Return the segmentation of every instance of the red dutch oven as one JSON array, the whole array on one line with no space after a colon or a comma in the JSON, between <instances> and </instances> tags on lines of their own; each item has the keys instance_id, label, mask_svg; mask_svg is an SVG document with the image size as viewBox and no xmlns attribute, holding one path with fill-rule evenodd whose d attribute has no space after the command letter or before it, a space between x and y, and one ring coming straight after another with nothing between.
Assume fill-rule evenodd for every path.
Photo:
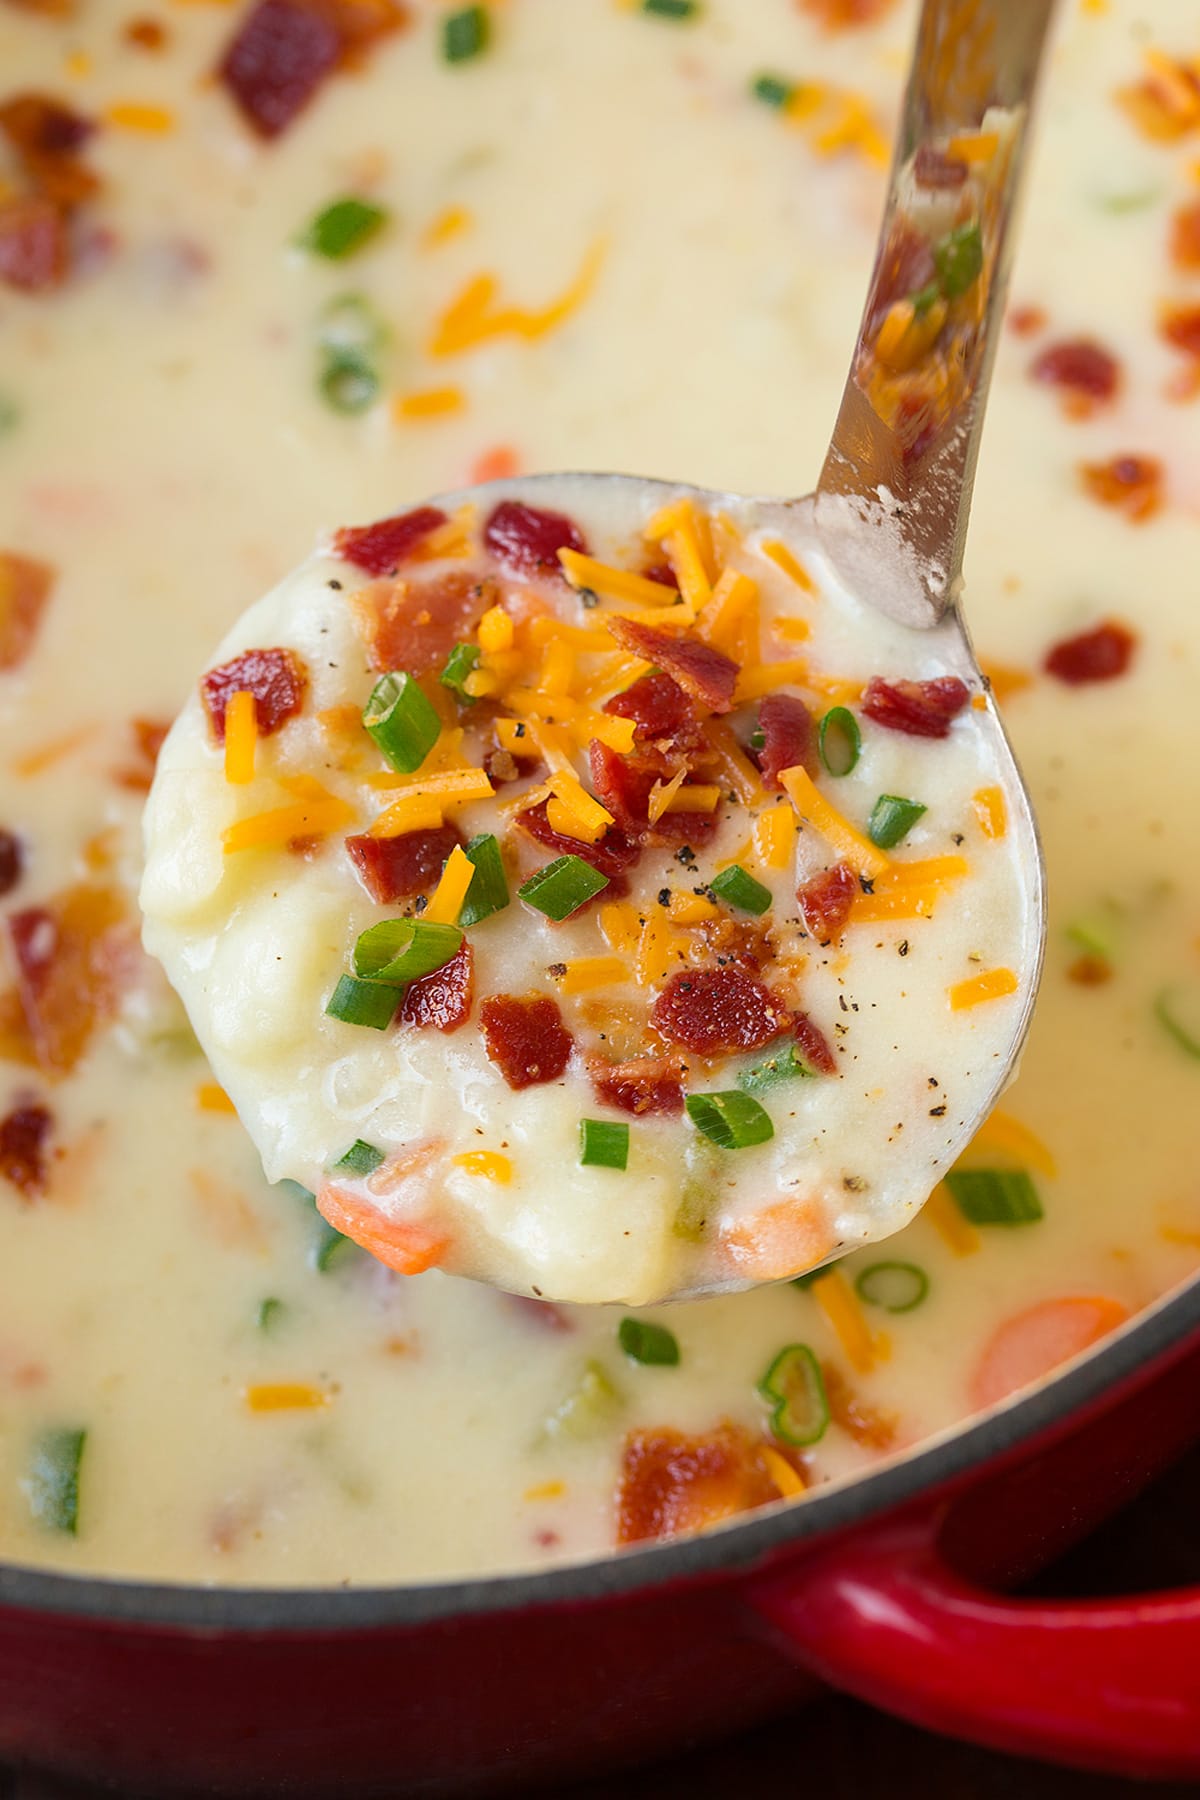
<instances>
[{"instance_id":1,"label":"red dutch oven","mask_svg":"<svg viewBox=\"0 0 1200 1800\"><path fill-rule=\"evenodd\" d=\"M1008 1599L1004 1593L1136 1493L1200 1435L1200 1285L1193 1284L1136 1321L1087 1360L994 1415L852 1483L689 1540L532 1575L404 1589L256 1591L135 1584L0 1568L0 1757L152 1793L354 1795L482 1791L587 1775L713 1738L817 1695L829 1683L931 1728L1010 1750L1135 1775L1200 1777L1200 1589L1088 1602Z\"/></svg>"}]
</instances>

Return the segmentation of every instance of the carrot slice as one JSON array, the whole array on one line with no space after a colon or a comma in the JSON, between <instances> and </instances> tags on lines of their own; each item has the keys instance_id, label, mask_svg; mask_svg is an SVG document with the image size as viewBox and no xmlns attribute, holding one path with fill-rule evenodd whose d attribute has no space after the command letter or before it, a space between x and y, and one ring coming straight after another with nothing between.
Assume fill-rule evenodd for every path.
<instances>
[{"instance_id":1,"label":"carrot slice","mask_svg":"<svg viewBox=\"0 0 1200 1800\"><path fill-rule=\"evenodd\" d=\"M1123 1324L1130 1316L1127 1306L1105 1295L1069 1295L1045 1300L1006 1320L987 1341L970 1382L971 1403L979 1409L992 1406L1023 1387L1031 1385Z\"/></svg>"},{"instance_id":2,"label":"carrot slice","mask_svg":"<svg viewBox=\"0 0 1200 1800\"><path fill-rule=\"evenodd\" d=\"M446 1253L450 1241L444 1236L440 1236L419 1220L390 1218L367 1201L342 1189L327 1184L317 1195L317 1210L336 1229L353 1240L387 1266L407 1275L418 1274L436 1265Z\"/></svg>"},{"instance_id":3,"label":"carrot slice","mask_svg":"<svg viewBox=\"0 0 1200 1800\"><path fill-rule=\"evenodd\" d=\"M731 1272L754 1281L771 1281L804 1272L823 1260L833 1247L833 1240L820 1203L811 1200L787 1199L761 1209L723 1227L720 1244Z\"/></svg>"}]
</instances>

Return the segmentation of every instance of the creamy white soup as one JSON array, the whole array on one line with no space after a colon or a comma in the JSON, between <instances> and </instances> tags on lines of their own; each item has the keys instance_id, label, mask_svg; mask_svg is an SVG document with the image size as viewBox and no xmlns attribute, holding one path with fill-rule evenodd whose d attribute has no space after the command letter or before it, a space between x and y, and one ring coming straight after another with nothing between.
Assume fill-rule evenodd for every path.
<instances>
[{"instance_id":1,"label":"creamy white soup","mask_svg":"<svg viewBox=\"0 0 1200 1800\"><path fill-rule=\"evenodd\" d=\"M365 1582L534 1566L693 1528L854 1475L1037 1379L1191 1274L1200 1259L1200 1207L1188 1129L1200 1060L1194 602L1200 366L1200 37L1122 4L1067 6L1050 74L971 526L967 612L1044 830L1051 896L1047 967L1021 1074L910 1227L792 1284L654 1308L548 1305L435 1270L403 1276L346 1240L312 1204L325 1150L269 1171L234 1113L270 1060L213 1040L209 1067L169 986L139 946L140 818L162 736L246 608L337 528L391 517L428 495L563 467L638 470L733 491L796 493L812 486L855 337L912 14L900 5L847 25L837 0L654 6L519 0L484 8L305 5L93 4L74 14L7 9L0 20L0 461L0 877L5 965L0 993L0 1552L16 1562L214 1582ZM929 848L977 859L993 840L972 788L963 844ZM282 84L270 72L300 13L309 63ZM568 1189L579 1179L577 1137L547 1149ZM764 624L798 604L766 575ZM900 967L904 932L879 932Z\"/></svg>"}]
</instances>

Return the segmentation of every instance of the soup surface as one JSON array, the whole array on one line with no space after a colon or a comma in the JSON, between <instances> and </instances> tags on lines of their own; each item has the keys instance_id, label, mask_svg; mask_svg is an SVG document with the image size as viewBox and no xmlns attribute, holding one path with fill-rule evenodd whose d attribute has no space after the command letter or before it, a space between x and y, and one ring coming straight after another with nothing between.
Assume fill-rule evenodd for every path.
<instances>
[{"instance_id":1,"label":"soup surface","mask_svg":"<svg viewBox=\"0 0 1200 1800\"><path fill-rule=\"evenodd\" d=\"M18 1562L216 1582L366 1582L535 1565L697 1526L850 1475L1003 1398L1186 1278L1200 1261L1200 1208L1189 1129L1200 1056L1194 569L1200 544L1196 407L1200 384L1200 105L1191 103L1199 41L1152 36L1134 5L1064 8L983 454L967 572L971 624L1038 805L1050 875L1052 940L1022 1075L915 1224L808 1282L651 1310L546 1306L439 1273L401 1277L340 1239L297 1187L271 1186L162 976L138 947L140 815L162 733L236 618L327 530L472 482L564 467L631 469L748 492L804 492L818 469L860 313L911 14L883 4L871 24L840 27L838 4L716 1L667 13L598 0L518 0L461 18L422 2L406 17L321 10L320 68L288 87L261 79L262 50L291 6L91 4L72 17L9 9L0 18L0 463L0 852L5 964L0 993L0 1552Z\"/></svg>"}]
</instances>

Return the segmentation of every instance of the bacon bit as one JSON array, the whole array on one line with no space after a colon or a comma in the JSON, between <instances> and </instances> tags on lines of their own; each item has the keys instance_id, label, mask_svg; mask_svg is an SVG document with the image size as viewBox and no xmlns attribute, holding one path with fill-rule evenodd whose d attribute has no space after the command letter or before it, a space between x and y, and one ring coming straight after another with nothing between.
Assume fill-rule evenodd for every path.
<instances>
[{"instance_id":1,"label":"bacon bit","mask_svg":"<svg viewBox=\"0 0 1200 1800\"><path fill-rule=\"evenodd\" d=\"M533 507L519 501L506 500L497 504L486 521L483 534L484 545L500 564L516 573L531 577L564 579L557 552L564 547L587 555L587 542L577 525L565 515L554 511Z\"/></svg>"},{"instance_id":2,"label":"bacon bit","mask_svg":"<svg viewBox=\"0 0 1200 1800\"><path fill-rule=\"evenodd\" d=\"M1177 209L1172 217L1170 239L1170 256L1175 266L1185 272L1200 272L1200 199Z\"/></svg>"},{"instance_id":3,"label":"bacon bit","mask_svg":"<svg viewBox=\"0 0 1200 1800\"><path fill-rule=\"evenodd\" d=\"M809 934L824 944L840 936L850 917L854 903L862 891L857 875L846 863L840 863L812 877L798 887L796 895L802 920Z\"/></svg>"},{"instance_id":4,"label":"bacon bit","mask_svg":"<svg viewBox=\"0 0 1200 1800\"><path fill-rule=\"evenodd\" d=\"M9 670L20 666L32 649L43 613L56 577L56 571L49 565L14 552L0 550L0 670Z\"/></svg>"},{"instance_id":5,"label":"bacon bit","mask_svg":"<svg viewBox=\"0 0 1200 1800\"><path fill-rule=\"evenodd\" d=\"M872 676L864 693L862 711L875 722L889 729L910 735L944 739L949 733L951 722L969 701L969 690L959 678L951 676L929 680L891 682Z\"/></svg>"},{"instance_id":6,"label":"bacon bit","mask_svg":"<svg viewBox=\"0 0 1200 1800\"><path fill-rule=\"evenodd\" d=\"M482 485L495 481L512 478L520 472L521 458L514 446L499 444L481 453L470 466L469 480L472 485Z\"/></svg>"},{"instance_id":7,"label":"bacon bit","mask_svg":"<svg viewBox=\"0 0 1200 1800\"><path fill-rule=\"evenodd\" d=\"M589 1059L588 1071L598 1098L604 1103L636 1117L663 1114L678 1114L683 1109L683 1081L686 1070L682 1064L647 1056L611 1064L595 1059Z\"/></svg>"},{"instance_id":8,"label":"bacon bit","mask_svg":"<svg viewBox=\"0 0 1200 1800\"><path fill-rule=\"evenodd\" d=\"M4 923L18 974L12 1002L1 1007L7 1024L11 1023L12 1053L56 1076L68 1073L79 1062L97 1028L115 1014L136 952L136 939L122 894L113 889L81 882L42 904L11 914Z\"/></svg>"},{"instance_id":9,"label":"bacon bit","mask_svg":"<svg viewBox=\"0 0 1200 1800\"><path fill-rule=\"evenodd\" d=\"M496 1296L506 1304L519 1312L546 1331L557 1333L569 1333L575 1330L574 1322L560 1306L528 1296L501 1292Z\"/></svg>"},{"instance_id":10,"label":"bacon bit","mask_svg":"<svg viewBox=\"0 0 1200 1800\"><path fill-rule=\"evenodd\" d=\"M48 201L35 197L19 197L0 202L0 281L22 292L40 293L60 285L66 276L68 264L68 245L65 227L59 211Z\"/></svg>"},{"instance_id":11,"label":"bacon bit","mask_svg":"<svg viewBox=\"0 0 1200 1800\"><path fill-rule=\"evenodd\" d=\"M274 138L287 128L336 68L357 66L373 43L407 23L407 12L392 0L257 0L241 23L218 68L217 77L225 85L249 126L262 138Z\"/></svg>"},{"instance_id":12,"label":"bacon bit","mask_svg":"<svg viewBox=\"0 0 1200 1800\"><path fill-rule=\"evenodd\" d=\"M426 537L449 521L445 512L434 506L423 506L361 527L344 527L335 532L333 546L335 554L375 577L394 574Z\"/></svg>"},{"instance_id":13,"label":"bacon bit","mask_svg":"<svg viewBox=\"0 0 1200 1800\"><path fill-rule=\"evenodd\" d=\"M633 1430L625 1437L617 1499L619 1543L626 1544L671 1537L708 1528L734 1515L778 1500L779 1490L762 1455L762 1444L743 1427L725 1419L709 1432L692 1436L671 1428Z\"/></svg>"},{"instance_id":14,"label":"bacon bit","mask_svg":"<svg viewBox=\"0 0 1200 1800\"><path fill-rule=\"evenodd\" d=\"M1095 954L1084 953L1080 956L1068 967L1067 974L1069 980L1078 985L1086 987L1094 987L1104 985L1112 979L1114 972L1112 965L1106 958Z\"/></svg>"},{"instance_id":15,"label":"bacon bit","mask_svg":"<svg viewBox=\"0 0 1200 1800\"><path fill-rule=\"evenodd\" d=\"M124 40L133 46L152 52L162 50L168 42L168 33L166 27L151 17L139 16L127 22L122 33Z\"/></svg>"},{"instance_id":16,"label":"bacon bit","mask_svg":"<svg viewBox=\"0 0 1200 1800\"><path fill-rule=\"evenodd\" d=\"M896 0L797 0L800 8L822 24L830 32L861 27L877 22L894 4Z\"/></svg>"},{"instance_id":17,"label":"bacon bit","mask_svg":"<svg viewBox=\"0 0 1200 1800\"><path fill-rule=\"evenodd\" d=\"M622 648L654 664L671 676L687 693L712 712L727 713L732 709L739 670L738 664L718 650L693 638L670 633L614 614L604 620L610 633Z\"/></svg>"},{"instance_id":18,"label":"bacon bit","mask_svg":"<svg viewBox=\"0 0 1200 1800\"><path fill-rule=\"evenodd\" d=\"M432 1028L445 1033L453 1032L463 1025L470 1016L473 992L473 949L465 938L455 956L441 968L410 983L405 992L398 1017L401 1024L419 1028Z\"/></svg>"},{"instance_id":19,"label":"bacon bit","mask_svg":"<svg viewBox=\"0 0 1200 1800\"><path fill-rule=\"evenodd\" d=\"M547 803L543 801L539 806L517 813L513 823L536 841L560 855L572 854L579 857L608 878L610 885L603 893L604 900L610 901L625 891L624 875L637 861L641 853L640 846L620 825L609 826L593 845L557 832L547 819Z\"/></svg>"},{"instance_id":20,"label":"bacon bit","mask_svg":"<svg viewBox=\"0 0 1200 1800\"><path fill-rule=\"evenodd\" d=\"M0 1176L13 1185L24 1200L29 1202L46 1191L49 1174L46 1141L53 1126L53 1116L45 1106L34 1102L25 1102L12 1109L0 1122Z\"/></svg>"},{"instance_id":21,"label":"bacon bit","mask_svg":"<svg viewBox=\"0 0 1200 1800\"><path fill-rule=\"evenodd\" d=\"M453 569L429 579L377 583L354 596L351 603L372 669L381 673L402 667L415 676L439 672L455 643L472 635L483 613L496 601L495 584L466 570Z\"/></svg>"},{"instance_id":22,"label":"bacon bit","mask_svg":"<svg viewBox=\"0 0 1200 1800\"><path fill-rule=\"evenodd\" d=\"M49 96L32 92L15 95L0 107L0 132L7 138L18 158L24 190L0 201L0 279L25 292L40 292L59 284L67 274L70 261L68 226L72 213L98 190L98 179L78 158L77 153L94 129L93 124Z\"/></svg>"},{"instance_id":23,"label":"bacon bit","mask_svg":"<svg viewBox=\"0 0 1200 1800\"><path fill-rule=\"evenodd\" d=\"M1117 393L1120 381L1119 365L1109 351L1090 339L1066 340L1046 347L1033 361L1029 373L1034 380L1059 390L1066 411L1075 418L1085 418L1100 405L1111 402Z\"/></svg>"},{"instance_id":24,"label":"bacon bit","mask_svg":"<svg viewBox=\"0 0 1200 1800\"><path fill-rule=\"evenodd\" d=\"M491 996L482 1003L480 1017L488 1057L497 1065L509 1086L517 1092L527 1087L557 1080L564 1073L573 1045L554 999L533 993L523 999L508 995Z\"/></svg>"},{"instance_id":25,"label":"bacon bit","mask_svg":"<svg viewBox=\"0 0 1200 1800\"><path fill-rule=\"evenodd\" d=\"M245 691L254 695L257 729L260 737L273 735L302 710L308 684L307 670L301 659L289 648L249 649L227 662L207 672L200 680L200 693L217 743L224 743L226 706L235 692Z\"/></svg>"},{"instance_id":26,"label":"bacon bit","mask_svg":"<svg viewBox=\"0 0 1200 1800\"><path fill-rule=\"evenodd\" d=\"M701 742L692 701L682 687L668 674L656 669L636 680L632 685L605 702L601 710L606 714L632 719L635 724L635 742L642 743L651 740L685 738L689 750Z\"/></svg>"},{"instance_id":27,"label":"bacon bit","mask_svg":"<svg viewBox=\"0 0 1200 1800\"><path fill-rule=\"evenodd\" d=\"M1085 492L1102 504L1117 508L1133 523L1144 523L1158 511L1162 505L1163 465L1155 458L1121 454L1099 464L1080 464L1080 473Z\"/></svg>"},{"instance_id":28,"label":"bacon bit","mask_svg":"<svg viewBox=\"0 0 1200 1800\"><path fill-rule=\"evenodd\" d=\"M781 789L779 775L782 770L801 764L813 775L816 771L815 746L812 717L806 704L796 696L785 694L769 694L762 700L759 710L759 722L765 741L757 756L766 788Z\"/></svg>"},{"instance_id":29,"label":"bacon bit","mask_svg":"<svg viewBox=\"0 0 1200 1800\"><path fill-rule=\"evenodd\" d=\"M129 722L133 743L134 762L114 772L114 778L121 786L136 792L148 792L151 785L159 752L170 724L142 718L135 718Z\"/></svg>"},{"instance_id":30,"label":"bacon bit","mask_svg":"<svg viewBox=\"0 0 1200 1800\"><path fill-rule=\"evenodd\" d=\"M899 1421L895 1415L880 1411L861 1399L835 1364L826 1362L821 1365L831 1422L846 1432L861 1446L881 1454L893 1448L896 1442Z\"/></svg>"},{"instance_id":31,"label":"bacon bit","mask_svg":"<svg viewBox=\"0 0 1200 1800\"><path fill-rule=\"evenodd\" d=\"M894 225L880 256L872 278L868 317L864 327L864 338L873 338L894 303L905 299L929 285L937 275L931 246L927 236L902 218Z\"/></svg>"},{"instance_id":32,"label":"bacon bit","mask_svg":"<svg viewBox=\"0 0 1200 1800\"><path fill-rule=\"evenodd\" d=\"M1048 321L1044 310L1034 305L1025 304L1011 307L1008 312L1007 319L1008 328L1017 336L1024 337L1035 335L1045 327Z\"/></svg>"},{"instance_id":33,"label":"bacon bit","mask_svg":"<svg viewBox=\"0 0 1200 1800\"><path fill-rule=\"evenodd\" d=\"M345 841L345 847L360 879L373 900L381 904L389 905L433 889L453 849L464 844L464 837L454 825L447 824L433 829L414 831L395 838L376 838L369 835L350 836Z\"/></svg>"},{"instance_id":34,"label":"bacon bit","mask_svg":"<svg viewBox=\"0 0 1200 1800\"><path fill-rule=\"evenodd\" d=\"M1200 360L1200 305L1170 307L1165 310L1160 321L1160 333L1166 341L1192 358Z\"/></svg>"},{"instance_id":35,"label":"bacon bit","mask_svg":"<svg viewBox=\"0 0 1200 1800\"><path fill-rule=\"evenodd\" d=\"M791 1015L758 979L732 962L723 968L680 972L670 978L651 1009L651 1022L668 1041L701 1055L759 1048L786 1031L793 1022Z\"/></svg>"},{"instance_id":36,"label":"bacon bit","mask_svg":"<svg viewBox=\"0 0 1200 1800\"><path fill-rule=\"evenodd\" d=\"M803 1059L820 1073L830 1075L837 1074L837 1061L823 1032L807 1014L799 1012L794 1015L794 1034L797 1047Z\"/></svg>"},{"instance_id":37,"label":"bacon bit","mask_svg":"<svg viewBox=\"0 0 1200 1800\"><path fill-rule=\"evenodd\" d=\"M1149 72L1141 80L1117 90L1116 98L1136 127L1151 141L1170 142L1187 135L1200 123L1200 77L1193 66L1153 48L1144 53Z\"/></svg>"},{"instance_id":38,"label":"bacon bit","mask_svg":"<svg viewBox=\"0 0 1200 1800\"><path fill-rule=\"evenodd\" d=\"M22 874L24 857L21 841L14 833L0 826L0 899L11 893L18 883Z\"/></svg>"},{"instance_id":39,"label":"bacon bit","mask_svg":"<svg viewBox=\"0 0 1200 1800\"><path fill-rule=\"evenodd\" d=\"M1076 686L1118 678L1129 669L1137 643L1136 636L1120 622L1108 620L1088 631L1054 645L1043 660L1045 671L1067 685Z\"/></svg>"},{"instance_id":40,"label":"bacon bit","mask_svg":"<svg viewBox=\"0 0 1200 1800\"><path fill-rule=\"evenodd\" d=\"M962 186L966 181L969 171L967 163L959 158L951 156L932 144L922 143L918 149L912 167L913 178L917 186L928 189L941 190L953 190Z\"/></svg>"}]
</instances>

